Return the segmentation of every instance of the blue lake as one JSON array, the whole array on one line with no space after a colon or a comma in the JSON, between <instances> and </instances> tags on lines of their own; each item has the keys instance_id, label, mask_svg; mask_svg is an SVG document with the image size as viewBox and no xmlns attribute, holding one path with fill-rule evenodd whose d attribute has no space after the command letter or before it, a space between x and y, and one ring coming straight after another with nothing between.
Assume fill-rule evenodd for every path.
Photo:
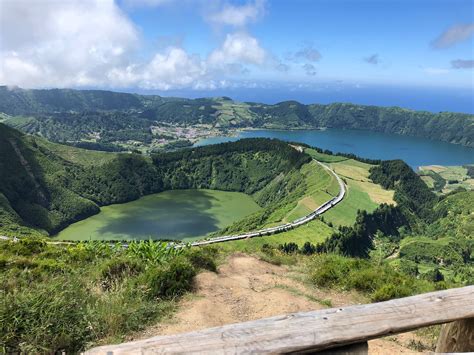
<instances>
[{"instance_id":1,"label":"blue lake","mask_svg":"<svg viewBox=\"0 0 474 355\"><path fill-rule=\"evenodd\" d=\"M461 165L474 163L474 149L458 145L423 138L356 130L327 129L329 130L300 130L296 131L274 130L260 130L242 131L235 137L227 137L221 136L208 138L200 141L195 145L205 145L237 140L243 138L252 138L256 137L275 138L287 141L301 142L324 149L328 149L334 152L352 153L362 157L385 160L394 159L402 159L415 169L419 166L428 165Z\"/></svg>"}]
</instances>

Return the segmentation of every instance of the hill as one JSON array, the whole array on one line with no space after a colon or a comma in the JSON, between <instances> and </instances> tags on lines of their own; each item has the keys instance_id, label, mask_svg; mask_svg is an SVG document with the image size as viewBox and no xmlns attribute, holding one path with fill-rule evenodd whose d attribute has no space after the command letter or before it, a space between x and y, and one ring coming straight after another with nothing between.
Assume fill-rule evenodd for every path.
<instances>
[{"instance_id":1,"label":"hill","mask_svg":"<svg viewBox=\"0 0 474 355\"><path fill-rule=\"evenodd\" d=\"M336 156L327 151L302 145L303 152L281 141L266 139L252 139L147 156L137 154L90 151L49 142L40 137L28 136L0 123L0 235L17 236L19 241L0 239L0 293L6 302L0 302L0 347L8 352L80 352L92 344L120 341L145 327L164 321L179 306L178 301L191 292L202 277L222 278L222 274L214 274L218 264L228 257L231 263L237 250L263 259L253 262L244 281L246 289L277 297L271 301L278 306L284 299L312 306L340 305L341 296L354 302L380 301L440 289L473 283L473 191L456 191L443 196L436 195L404 161L376 161L359 158L350 154ZM127 249L120 243L102 242L56 243L45 237L72 222L97 212L102 205L133 200L143 195L170 189L205 188L244 192L252 196L263 209L228 227L226 231L240 231L268 225L303 215L337 191L332 176L310 160L311 156L326 162L345 180L348 190L347 197L328 214L301 227L277 235L227 242L213 247L175 248L160 242L127 242ZM292 282L279 279L274 288L262 282L265 291L253 282L265 273L251 273L252 268L281 270L262 261L277 265L289 265ZM223 311L229 302L213 292L211 302ZM236 255L246 262L250 258Z\"/></svg>"},{"instance_id":2,"label":"hill","mask_svg":"<svg viewBox=\"0 0 474 355\"><path fill-rule=\"evenodd\" d=\"M172 189L203 188L259 194L256 200L263 208L282 200L295 190L302 191L297 179L288 185L290 177L295 179L302 165L309 162L310 157L277 140L261 139L251 139L170 153L155 155L151 158L135 154L119 154L89 151L47 142L40 138L25 135L0 123L0 200L1 206L0 234L15 235L45 233L53 234L69 224L99 212L99 206L130 201L145 195ZM253 223L263 224L269 215Z\"/></svg>"},{"instance_id":3,"label":"hill","mask_svg":"<svg viewBox=\"0 0 474 355\"><path fill-rule=\"evenodd\" d=\"M159 141L173 138L180 139L187 138L180 130L160 132L153 127L181 126L204 126L206 130L203 134L208 134L210 129L263 128L295 129L324 128L358 129L428 138L474 147L474 115L446 112L436 113L409 110L396 107L382 107L337 103L326 105L315 104L304 105L295 101L287 101L272 105L257 103L244 103L236 102L226 97L190 99L178 98L166 98L154 95L140 95L97 90L76 90L64 89L38 90L10 89L6 87L0 87L0 112L4 122L25 132L39 135L56 142L80 142L85 141L106 144L130 145L131 140L150 146L160 146Z\"/></svg>"}]
</instances>

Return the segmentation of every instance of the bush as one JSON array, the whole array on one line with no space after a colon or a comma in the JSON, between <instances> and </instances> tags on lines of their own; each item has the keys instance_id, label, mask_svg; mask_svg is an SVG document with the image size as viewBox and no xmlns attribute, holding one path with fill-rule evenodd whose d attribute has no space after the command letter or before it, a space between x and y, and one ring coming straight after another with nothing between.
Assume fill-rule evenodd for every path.
<instances>
[{"instance_id":1,"label":"bush","mask_svg":"<svg viewBox=\"0 0 474 355\"><path fill-rule=\"evenodd\" d=\"M400 264L400 271L407 275L415 277L419 275L418 264L410 260L402 260Z\"/></svg>"},{"instance_id":2,"label":"bush","mask_svg":"<svg viewBox=\"0 0 474 355\"><path fill-rule=\"evenodd\" d=\"M381 301L399 297L403 297L418 293L435 290L435 286L433 283L415 279L396 270L386 263L378 264L362 259L349 258L334 254L321 254L313 257L308 266L311 271L310 277L314 284L324 287L337 286L344 289L355 289L368 295L373 301Z\"/></svg>"},{"instance_id":3,"label":"bush","mask_svg":"<svg viewBox=\"0 0 474 355\"><path fill-rule=\"evenodd\" d=\"M319 286L326 287L333 286L339 284L341 280L347 276L350 270L350 264L349 259L345 258L341 256L332 254L326 255L317 255L313 260L311 278L314 283Z\"/></svg>"},{"instance_id":4,"label":"bush","mask_svg":"<svg viewBox=\"0 0 474 355\"><path fill-rule=\"evenodd\" d=\"M190 262L181 257L173 260L167 264L158 267L150 268L145 274L141 281L142 285L148 290L148 296L151 298L159 298L170 299L181 295L190 290L191 290L194 276L196 275L196 271Z\"/></svg>"},{"instance_id":5,"label":"bush","mask_svg":"<svg viewBox=\"0 0 474 355\"><path fill-rule=\"evenodd\" d=\"M7 241L0 243L1 249L11 254L21 256L30 256L34 254L38 254L45 250L47 244L44 240L39 238L33 237L26 237L28 238L23 238L16 241Z\"/></svg>"},{"instance_id":6,"label":"bush","mask_svg":"<svg viewBox=\"0 0 474 355\"><path fill-rule=\"evenodd\" d=\"M371 297L371 300L377 302L389 300L395 298L407 297L413 294L413 289L405 285L401 284L394 284L390 283L382 286L375 291Z\"/></svg>"},{"instance_id":7,"label":"bush","mask_svg":"<svg viewBox=\"0 0 474 355\"><path fill-rule=\"evenodd\" d=\"M444 276L440 271L438 267L435 267L422 275L422 278L428 281L435 282L445 281L444 280Z\"/></svg>"},{"instance_id":8,"label":"bush","mask_svg":"<svg viewBox=\"0 0 474 355\"><path fill-rule=\"evenodd\" d=\"M202 269L214 272L217 272L217 267L215 261L218 250L213 247L203 247L199 248L193 248L189 249L185 255L196 269Z\"/></svg>"},{"instance_id":9,"label":"bush","mask_svg":"<svg viewBox=\"0 0 474 355\"><path fill-rule=\"evenodd\" d=\"M122 258L115 258L111 259L104 264L100 272L101 284L103 289L108 290L112 287L114 283L120 282L124 277L129 276L133 276L139 274L143 269L143 265L137 261L129 258L120 257Z\"/></svg>"},{"instance_id":10,"label":"bush","mask_svg":"<svg viewBox=\"0 0 474 355\"><path fill-rule=\"evenodd\" d=\"M0 347L8 352L36 353L68 351L66 352L78 352L84 344L93 337L93 332L89 325L94 322L88 311L90 296L85 288L78 282L61 277L52 279L37 285L12 292L4 293L0 305Z\"/></svg>"},{"instance_id":11,"label":"bush","mask_svg":"<svg viewBox=\"0 0 474 355\"><path fill-rule=\"evenodd\" d=\"M289 242L291 243L284 243L282 246L280 243L279 248L279 250L287 254L293 254L298 252L299 250L299 248L297 244L293 242Z\"/></svg>"},{"instance_id":12,"label":"bush","mask_svg":"<svg viewBox=\"0 0 474 355\"><path fill-rule=\"evenodd\" d=\"M379 288L382 281L381 278L381 272L378 268L372 267L368 267L370 268L359 270L356 272L352 272L348 275L347 284L348 287L351 288L368 293L373 292Z\"/></svg>"}]
</instances>

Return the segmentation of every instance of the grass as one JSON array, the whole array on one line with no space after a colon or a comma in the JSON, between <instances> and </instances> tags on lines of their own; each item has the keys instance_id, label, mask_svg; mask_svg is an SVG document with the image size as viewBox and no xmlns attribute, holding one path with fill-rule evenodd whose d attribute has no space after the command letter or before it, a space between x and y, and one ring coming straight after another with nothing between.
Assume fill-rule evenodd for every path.
<instances>
[{"instance_id":1,"label":"grass","mask_svg":"<svg viewBox=\"0 0 474 355\"><path fill-rule=\"evenodd\" d=\"M325 169L315 162L311 162L302 167L301 171L305 178L305 195L298 201L296 206L284 217L283 222L289 222L306 215L313 211L318 207L338 193L339 186L333 175L329 173Z\"/></svg>"},{"instance_id":2,"label":"grass","mask_svg":"<svg viewBox=\"0 0 474 355\"><path fill-rule=\"evenodd\" d=\"M43 139L35 137L30 137L35 141L38 146L46 148L59 156L67 161L84 166L97 166L102 165L112 160L117 157L117 153L88 150L70 146L53 143Z\"/></svg>"},{"instance_id":3,"label":"grass","mask_svg":"<svg viewBox=\"0 0 474 355\"><path fill-rule=\"evenodd\" d=\"M313 284L317 286L324 287L339 288L345 290L356 290L370 297L371 300L376 302L388 300L394 298L406 297L418 293L428 292L435 289L434 283L423 280L419 280L415 278L404 274L396 270L387 263L374 263L369 260L349 258L333 254L320 254L312 257L308 260L307 271Z\"/></svg>"},{"instance_id":4,"label":"grass","mask_svg":"<svg viewBox=\"0 0 474 355\"><path fill-rule=\"evenodd\" d=\"M306 148L305 151L307 153L315 159L324 163L331 163L344 161L349 159L347 158L342 156L334 155L330 155L322 153L320 153L315 150L310 148Z\"/></svg>"},{"instance_id":5,"label":"grass","mask_svg":"<svg viewBox=\"0 0 474 355\"><path fill-rule=\"evenodd\" d=\"M384 203L389 204L396 204L393 199L394 191L392 190L385 190L379 185L372 182L369 178L369 171L372 165L361 162L351 159L350 159L343 162L331 164L331 166L336 173L347 181L348 184L368 194L370 199L374 202L378 204Z\"/></svg>"},{"instance_id":6,"label":"grass","mask_svg":"<svg viewBox=\"0 0 474 355\"><path fill-rule=\"evenodd\" d=\"M344 199L337 205L325 213L323 217L326 222L330 222L336 226L349 226L353 224L357 215L357 210L365 210L369 212L374 211L379 204L384 203L395 204L393 197L394 191L384 190L381 186L370 181L369 177L369 169L373 166L371 165L351 159L345 159L347 160L331 163L330 166L345 182L347 187L347 193Z\"/></svg>"},{"instance_id":7,"label":"grass","mask_svg":"<svg viewBox=\"0 0 474 355\"><path fill-rule=\"evenodd\" d=\"M347 183L347 193L344 199L334 207L326 212L323 217L326 222L330 222L335 226L349 226L354 224L355 222L358 210L365 210L369 212L375 210L378 204L372 201L367 193L361 190L356 186L350 182Z\"/></svg>"},{"instance_id":8,"label":"grass","mask_svg":"<svg viewBox=\"0 0 474 355\"><path fill-rule=\"evenodd\" d=\"M168 248L166 244L149 242L132 243L127 250L118 245L96 242L71 245L51 245L40 239L26 238L18 242L6 241L0 242L0 325L0 352L11 353L77 353L97 343L124 341L126 335L139 330L168 316L175 308L180 297L192 289L194 275L201 269L215 271L215 250L208 248L178 249Z\"/></svg>"},{"instance_id":9,"label":"grass","mask_svg":"<svg viewBox=\"0 0 474 355\"><path fill-rule=\"evenodd\" d=\"M445 194L450 192L458 188L464 188L468 190L474 190L474 179L468 175L468 171L466 167L462 166L448 166L432 165L430 166L424 166L420 167L419 173L424 181L430 188L434 188L434 181L430 174L436 174L440 177L446 181L446 183L443 188L441 192Z\"/></svg>"},{"instance_id":10,"label":"grass","mask_svg":"<svg viewBox=\"0 0 474 355\"><path fill-rule=\"evenodd\" d=\"M280 284L278 284L274 287L279 288L285 290L297 296L301 296L304 297L313 302L315 302L327 307L332 307L332 304L331 300L327 299L321 299L310 294L308 294L302 291L297 288L286 285Z\"/></svg>"},{"instance_id":11,"label":"grass","mask_svg":"<svg viewBox=\"0 0 474 355\"><path fill-rule=\"evenodd\" d=\"M320 243L332 234L333 230L324 223L319 220L314 220L307 224L287 232L269 236L258 237L233 241L217 244L219 249L226 253L241 252L253 254L261 251L262 246L266 244L275 245L292 242L302 246L308 241L314 244Z\"/></svg>"}]
</instances>

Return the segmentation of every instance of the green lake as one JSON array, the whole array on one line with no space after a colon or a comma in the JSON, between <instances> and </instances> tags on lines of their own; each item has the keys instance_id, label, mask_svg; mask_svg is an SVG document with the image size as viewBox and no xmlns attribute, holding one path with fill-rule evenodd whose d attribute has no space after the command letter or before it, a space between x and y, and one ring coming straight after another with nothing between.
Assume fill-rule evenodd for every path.
<instances>
[{"instance_id":1,"label":"green lake","mask_svg":"<svg viewBox=\"0 0 474 355\"><path fill-rule=\"evenodd\" d=\"M201 237L227 226L260 209L254 200L244 193L209 190L201 190L174 190L146 196L131 202L102 207L99 214L73 224L59 233L55 238L63 240L120 240L165 239L190 240L194 238Z\"/></svg>"}]
</instances>

